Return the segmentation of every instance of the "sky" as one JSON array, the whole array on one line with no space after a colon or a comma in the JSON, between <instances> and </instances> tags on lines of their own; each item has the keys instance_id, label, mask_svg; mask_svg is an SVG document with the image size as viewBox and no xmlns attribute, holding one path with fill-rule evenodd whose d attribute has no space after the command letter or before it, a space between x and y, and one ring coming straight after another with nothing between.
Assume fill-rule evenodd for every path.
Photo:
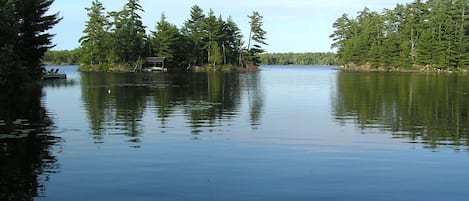
<instances>
[{"instance_id":1,"label":"sky","mask_svg":"<svg viewBox=\"0 0 469 201\"><path fill-rule=\"evenodd\" d=\"M148 31L154 31L156 23L164 11L169 22L180 28L186 20L190 19L190 10L193 5L198 5L207 13L212 8L216 16L220 15L225 19L231 16L242 31L244 36L249 35L249 20L247 16L257 10L263 17L263 27L267 34L267 40L268 46L264 47L268 53L301 52L334 52L330 47L332 40L328 37L333 31L332 23L344 13L353 17L366 6L373 11L381 11L385 8L393 9L398 3L403 4L412 2L412 0L229 0L139 0L146 13L141 14L142 20ZM88 19L86 8L91 6L92 0L56 0L49 10L52 14L57 12L64 19L49 32L56 34L52 42L56 45L55 50L69 50L79 47L79 39L83 34L85 24ZM107 11L119 11L126 4L127 0L100 0Z\"/></svg>"}]
</instances>

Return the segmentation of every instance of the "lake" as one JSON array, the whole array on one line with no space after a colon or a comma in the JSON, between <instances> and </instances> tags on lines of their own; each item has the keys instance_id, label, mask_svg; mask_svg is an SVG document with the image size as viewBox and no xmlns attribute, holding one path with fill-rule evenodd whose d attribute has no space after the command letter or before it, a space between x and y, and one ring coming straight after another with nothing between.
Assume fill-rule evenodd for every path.
<instances>
[{"instance_id":1,"label":"lake","mask_svg":"<svg viewBox=\"0 0 469 201\"><path fill-rule=\"evenodd\" d=\"M329 67L293 66L262 66L258 73L78 73L75 67L50 67L67 73L68 80L44 80L41 86L32 86L3 92L0 96L0 200L172 200L419 200L469 200L469 175L467 171L469 167L469 75L425 73L344 72L333 70Z\"/></svg>"}]
</instances>

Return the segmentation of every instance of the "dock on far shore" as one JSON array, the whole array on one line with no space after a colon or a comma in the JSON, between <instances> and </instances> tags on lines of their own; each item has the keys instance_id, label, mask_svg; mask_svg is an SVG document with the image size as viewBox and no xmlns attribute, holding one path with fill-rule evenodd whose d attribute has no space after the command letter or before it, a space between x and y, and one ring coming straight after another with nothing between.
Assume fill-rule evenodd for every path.
<instances>
[{"instance_id":1,"label":"dock on far shore","mask_svg":"<svg viewBox=\"0 0 469 201\"><path fill-rule=\"evenodd\" d=\"M167 72L167 68L165 66L165 57L147 57L145 60L144 64L142 66L142 71L145 72Z\"/></svg>"}]
</instances>

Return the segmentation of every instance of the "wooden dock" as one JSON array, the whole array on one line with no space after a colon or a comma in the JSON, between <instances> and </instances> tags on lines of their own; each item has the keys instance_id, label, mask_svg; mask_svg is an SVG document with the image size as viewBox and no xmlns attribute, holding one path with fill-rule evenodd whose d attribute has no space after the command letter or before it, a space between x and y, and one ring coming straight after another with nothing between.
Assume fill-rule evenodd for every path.
<instances>
[{"instance_id":1,"label":"wooden dock","mask_svg":"<svg viewBox=\"0 0 469 201\"><path fill-rule=\"evenodd\" d=\"M142 71L147 72L166 72L167 70L167 68L165 66L165 58L163 57L147 57L142 67Z\"/></svg>"},{"instance_id":2,"label":"wooden dock","mask_svg":"<svg viewBox=\"0 0 469 201\"><path fill-rule=\"evenodd\" d=\"M46 71L44 70L42 74L42 79L66 79L66 77L67 77L65 73L59 73L59 69L51 69L50 71Z\"/></svg>"},{"instance_id":3,"label":"wooden dock","mask_svg":"<svg viewBox=\"0 0 469 201\"><path fill-rule=\"evenodd\" d=\"M66 74L44 74L46 75L42 75L42 79L66 79Z\"/></svg>"}]
</instances>

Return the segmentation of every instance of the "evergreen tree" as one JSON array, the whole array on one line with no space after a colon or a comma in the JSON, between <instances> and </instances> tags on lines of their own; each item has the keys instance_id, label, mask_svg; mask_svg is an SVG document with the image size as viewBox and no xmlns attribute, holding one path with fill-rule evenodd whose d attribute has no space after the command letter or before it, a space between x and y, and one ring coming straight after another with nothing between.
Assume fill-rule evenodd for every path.
<instances>
[{"instance_id":1,"label":"evergreen tree","mask_svg":"<svg viewBox=\"0 0 469 201\"><path fill-rule=\"evenodd\" d=\"M190 41L188 45L189 49L187 51L188 59L191 64L197 65L201 65L203 61L203 54L204 56L203 47L203 25L205 17L202 9L198 5L194 5L191 9L190 19L185 22L182 31L183 35Z\"/></svg>"},{"instance_id":2,"label":"evergreen tree","mask_svg":"<svg viewBox=\"0 0 469 201\"><path fill-rule=\"evenodd\" d=\"M351 21L351 18L350 20L347 14L343 14L341 17L336 20L333 24L334 32L330 35L330 39L331 37L333 41L331 47L337 49L337 53L338 55L341 59L345 59L345 43L351 36L351 28L350 28L352 19Z\"/></svg>"},{"instance_id":3,"label":"evergreen tree","mask_svg":"<svg viewBox=\"0 0 469 201\"><path fill-rule=\"evenodd\" d=\"M230 63L228 64L238 65L239 63L238 59L240 54L239 51L242 47L241 42L243 37L241 31L237 25L232 19L233 18L229 17L224 25L223 32L224 30L224 35L225 37L223 45L222 43L223 48L223 52L224 64Z\"/></svg>"},{"instance_id":4,"label":"evergreen tree","mask_svg":"<svg viewBox=\"0 0 469 201\"><path fill-rule=\"evenodd\" d=\"M204 20L204 26L205 33L203 36L205 42L204 47L207 54L207 60L214 68L217 63L221 63L222 61L221 45L223 37L223 29L224 23L220 16L218 20L211 8L207 16Z\"/></svg>"},{"instance_id":5,"label":"evergreen tree","mask_svg":"<svg viewBox=\"0 0 469 201\"><path fill-rule=\"evenodd\" d=\"M18 62L18 58L15 54L14 49L16 37L16 33L18 33L14 15L14 10L13 6L10 1L6 0L0 0L0 49L0 85L4 85L11 80L18 80L21 75L21 72L17 62Z\"/></svg>"},{"instance_id":6,"label":"evergreen tree","mask_svg":"<svg viewBox=\"0 0 469 201\"><path fill-rule=\"evenodd\" d=\"M109 24L108 18L105 14L105 9L102 4L99 0L94 0L91 7L85 9L88 11L88 15L89 19L86 23L86 29L82 32L86 35L80 38L81 47L82 51L81 62L86 65L94 65L103 63L113 63L108 61L109 55L113 53L110 51L111 47L110 41L111 39L109 32L110 22Z\"/></svg>"},{"instance_id":7,"label":"evergreen tree","mask_svg":"<svg viewBox=\"0 0 469 201\"><path fill-rule=\"evenodd\" d=\"M262 45L268 45L265 41L267 32L262 28L263 24L263 20L262 22L263 17L258 12L254 11L253 12L250 16L248 16L250 20L250 31L247 48L249 54L247 60L250 64L256 66L260 63L259 54L260 54L266 51L262 48ZM250 47L252 43L253 47Z\"/></svg>"},{"instance_id":8,"label":"evergreen tree","mask_svg":"<svg viewBox=\"0 0 469 201\"><path fill-rule=\"evenodd\" d=\"M54 1L52 0L24 0L16 2L15 7L16 20L18 29L15 48L15 54L21 58L21 64L26 74L26 80L35 80L40 79L43 69L41 62L41 60L47 50L53 47L51 39L52 40L53 35L45 31L50 29L62 19L57 15L59 14L45 15Z\"/></svg>"},{"instance_id":9,"label":"evergreen tree","mask_svg":"<svg viewBox=\"0 0 469 201\"><path fill-rule=\"evenodd\" d=\"M453 4L452 14L454 22L454 33L455 31L454 40L454 60L453 62L455 66L460 67L469 66L469 33L466 32L469 28L469 2L466 0L455 0Z\"/></svg>"},{"instance_id":10,"label":"evergreen tree","mask_svg":"<svg viewBox=\"0 0 469 201\"><path fill-rule=\"evenodd\" d=\"M145 12L139 3L139 0L128 0L127 4L124 7L120 12L109 13L114 17L114 31L113 36L115 40L114 46L116 50L117 55L121 62L127 63L136 61L143 55L145 55L145 36L146 38L145 27L143 24L139 12Z\"/></svg>"},{"instance_id":11,"label":"evergreen tree","mask_svg":"<svg viewBox=\"0 0 469 201\"><path fill-rule=\"evenodd\" d=\"M159 57L165 57L170 63L182 60L181 47L181 34L176 26L166 21L166 17L164 13L160 15L161 17L159 22L157 22L156 30L152 36L152 48L155 55Z\"/></svg>"},{"instance_id":12,"label":"evergreen tree","mask_svg":"<svg viewBox=\"0 0 469 201\"><path fill-rule=\"evenodd\" d=\"M107 17L104 13L105 9L99 0L94 0L91 7L87 9L89 18L83 36L80 40L82 53L80 59L83 64L101 68L93 68L89 70L126 70L124 69L114 69L114 67L120 68L135 64L142 56L152 56L165 57L172 66L185 67L189 65L211 65L216 68L221 64L246 65L248 60L250 65L259 65L259 54L265 52L261 45L265 45L265 32L262 28L262 17L255 11L251 17L251 30L248 47L243 47L242 35L240 29L232 19L223 20L222 16L216 17L212 9L205 15L200 7L195 4L191 9L190 19L186 21L180 31L175 25L167 22L164 12L156 26L156 30L147 36L139 14L144 11L137 0L129 0L122 10L118 12L109 12ZM242 55L246 55L247 60L243 62Z\"/></svg>"},{"instance_id":13,"label":"evergreen tree","mask_svg":"<svg viewBox=\"0 0 469 201\"><path fill-rule=\"evenodd\" d=\"M469 20L468 13L469 3L465 0L431 0L426 2L417 0L405 5L399 4L392 10L387 9L381 14L371 12L366 9L360 12L356 19L348 19L345 14L334 23L334 32L331 36L334 41L332 47L336 48L341 62L346 66L351 64L362 65L370 64L376 67L408 68L415 67L428 67L448 69L469 67Z\"/></svg>"},{"instance_id":14,"label":"evergreen tree","mask_svg":"<svg viewBox=\"0 0 469 201\"><path fill-rule=\"evenodd\" d=\"M19 84L40 79L43 69L41 60L47 50L53 47L51 40L53 35L46 32L61 20L58 14L46 15L53 0L26 0L16 1L0 0L0 51L0 60L2 63L2 67L0 67L0 84L4 85L9 84Z\"/></svg>"}]
</instances>

